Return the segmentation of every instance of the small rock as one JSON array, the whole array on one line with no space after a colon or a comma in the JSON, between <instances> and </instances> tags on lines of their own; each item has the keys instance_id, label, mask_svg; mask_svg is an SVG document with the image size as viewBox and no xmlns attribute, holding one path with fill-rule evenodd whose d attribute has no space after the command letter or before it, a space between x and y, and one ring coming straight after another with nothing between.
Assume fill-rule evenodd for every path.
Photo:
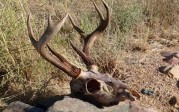
<instances>
[{"instance_id":1,"label":"small rock","mask_svg":"<svg viewBox=\"0 0 179 112\"><path fill-rule=\"evenodd\" d=\"M4 69L0 69L0 77L5 75L6 73L7 75L7 71Z\"/></svg>"},{"instance_id":2,"label":"small rock","mask_svg":"<svg viewBox=\"0 0 179 112\"><path fill-rule=\"evenodd\" d=\"M172 70L172 66L168 65L170 66L163 66L159 67L159 71L162 73L167 74L168 73L171 68Z\"/></svg>"},{"instance_id":3,"label":"small rock","mask_svg":"<svg viewBox=\"0 0 179 112\"><path fill-rule=\"evenodd\" d=\"M162 55L160 56L167 57L175 57L179 58L179 52L173 52L166 51L159 53Z\"/></svg>"},{"instance_id":4,"label":"small rock","mask_svg":"<svg viewBox=\"0 0 179 112\"><path fill-rule=\"evenodd\" d=\"M179 79L176 84L176 85L179 89Z\"/></svg>"},{"instance_id":5,"label":"small rock","mask_svg":"<svg viewBox=\"0 0 179 112\"><path fill-rule=\"evenodd\" d=\"M171 65L175 65L179 64L179 53L173 52L175 53L165 52L161 52L161 55L165 57L163 60L164 61L170 64Z\"/></svg>"},{"instance_id":6,"label":"small rock","mask_svg":"<svg viewBox=\"0 0 179 112\"><path fill-rule=\"evenodd\" d=\"M164 51L159 54L162 54L160 55L164 57L168 57L174 54L168 51Z\"/></svg>"},{"instance_id":7,"label":"small rock","mask_svg":"<svg viewBox=\"0 0 179 112\"><path fill-rule=\"evenodd\" d=\"M177 95L172 97L171 98L169 101L169 104L177 108L179 108L179 95Z\"/></svg>"},{"instance_id":8,"label":"small rock","mask_svg":"<svg viewBox=\"0 0 179 112\"><path fill-rule=\"evenodd\" d=\"M177 65L173 67L169 70L169 73L172 75L174 75L172 76L178 79L179 79L179 65Z\"/></svg>"},{"instance_id":9,"label":"small rock","mask_svg":"<svg viewBox=\"0 0 179 112\"><path fill-rule=\"evenodd\" d=\"M141 91L142 94L150 95L154 94L154 91L153 90L143 89Z\"/></svg>"}]
</instances>

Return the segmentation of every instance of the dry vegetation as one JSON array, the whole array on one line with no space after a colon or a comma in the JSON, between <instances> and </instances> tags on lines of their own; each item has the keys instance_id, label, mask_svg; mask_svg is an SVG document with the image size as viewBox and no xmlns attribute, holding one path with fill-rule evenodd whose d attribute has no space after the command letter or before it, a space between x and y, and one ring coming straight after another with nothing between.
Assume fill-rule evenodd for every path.
<instances>
[{"instance_id":1,"label":"dry vegetation","mask_svg":"<svg viewBox=\"0 0 179 112\"><path fill-rule=\"evenodd\" d=\"M171 96L175 94L179 94L176 84L176 80L161 74L156 69L163 64L162 59L159 55L160 50L179 50L179 23L179 0L105 0L111 8L112 16L110 24L108 28L102 36L97 41L94 47L93 56L97 63L100 67L102 72L108 72L115 77L120 79L139 91L143 88L148 88L153 89L156 93L152 96L148 96L142 95L141 102L142 105L149 106L156 108L163 112L164 111L168 112L175 109L168 104L168 101ZM42 34L46 25L46 18L49 13L52 15L54 20L59 19L64 16L66 12L70 13L81 28L90 33L97 25L98 20L98 16L90 0L0 0L0 109L4 108L9 102L17 100L33 104L33 102L39 98L43 97L69 93L69 83L70 78L40 57L32 46L27 35L26 26L26 19L28 14L31 13L34 32L37 38ZM51 41L50 45L73 63L79 67L83 66L79 58L71 49L68 43L69 39L74 41L76 45L80 46L79 36L72 28L68 20L57 37L56 37ZM99 6L102 11L103 9L100 0L95 0Z\"/></svg>"}]
</instances>

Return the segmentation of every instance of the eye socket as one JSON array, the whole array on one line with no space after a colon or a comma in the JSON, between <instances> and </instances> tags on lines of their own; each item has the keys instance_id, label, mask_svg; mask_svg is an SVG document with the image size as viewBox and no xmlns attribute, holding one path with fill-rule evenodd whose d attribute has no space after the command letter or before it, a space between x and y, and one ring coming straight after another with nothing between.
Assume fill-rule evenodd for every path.
<instances>
[{"instance_id":1,"label":"eye socket","mask_svg":"<svg viewBox=\"0 0 179 112\"><path fill-rule=\"evenodd\" d=\"M100 89L100 83L95 79L90 79L86 84L86 88L88 92L94 94L92 93L97 93Z\"/></svg>"}]
</instances>

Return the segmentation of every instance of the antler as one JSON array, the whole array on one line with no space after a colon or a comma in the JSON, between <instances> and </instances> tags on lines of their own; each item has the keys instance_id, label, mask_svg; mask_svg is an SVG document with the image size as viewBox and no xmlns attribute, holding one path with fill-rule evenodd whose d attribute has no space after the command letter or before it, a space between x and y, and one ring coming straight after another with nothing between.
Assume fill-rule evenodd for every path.
<instances>
[{"instance_id":1,"label":"antler","mask_svg":"<svg viewBox=\"0 0 179 112\"><path fill-rule=\"evenodd\" d=\"M107 15L105 20L95 3L93 2L96 9L99 15L100 19L100 23L98 27L91 33L90 34L86 34L78 27L75 24L71 17L67 14L65 15L63 19L58 21L54 23L51 19L51 16L48 17L48 25L45 31L38 41L35 39L32 30L30 23L30 16L28 16L27 23L28 34L31 41L31 42L40 55L49 62L55 66L63 71L70 76L75 78L77 79L72 79L71 84L71 92L74 93L82 93L82 95L92 96L94 99L103 105L110 105L118 102L126 98L130 99L131 101L135 100L135 97L140 98L140 95L135 91L130 88L125 84L119 80L115 79L109 75L107 74L103 74L97 71L97 66L93 66L95 65L90 55L90 51L98 35L102 33L107 27L109 23L110 14L109 13L109 8L104 0L103 1L103 3L107 12ZM82 51L80 50L71 43L72 47L82 59L88 68L88 70L84 71L68 62L64 57L55 51L47 44L53 36L55 36L59 31L65 22L68 16L69 16L71 22L74 28L81 36L84 40L83 50Z\"/></svg>"},{"instance_id":2,"label":"antler","mask_svg":"<svg viewBox=\"0 0 179 112\"><path fill-rule=\"evenodd\" d=\"M47 44L50 40L53 37L57 34L65 22L68 16L68 14L66 14L63 19L58 21L55 24L52 20L50 15L48 18L48 25L45 31L39 40L37 41L34 37L30 23L30 15L28 16L27 23L27 28L29 37L31 41L31 42L40 55L46 60L52 64L66 73L70 76L73 77L78 77L81 71L81 69L80 69L68 62L65 58L55 51L48 46ZM47 51L46 50L46 45L47 47L51 53L51 54Z\"/></svg>"},{"instance_id":3,"label":"antler","mask_svg":"<svg viewBox=\"0 0 179 112\"><path fill-rule=\"evenodd\" d=\"M95 2L93 2L94 5L96 10L99 15L100 19L100 23L98 27L90 34L85 34L85 32L83 31L78 27L77 26L74 22L71 16L69 14L69 17L74 29L79 33L82 39L84 39L84 43L82 52L81 50L80 50L72 44L72 41L71 43L72 47L77 53L81 58L88 68L88 69L92 69L92 65L94 65L94 63L90 55L90 51L98 35L100 35L107 27L109 23L110 17L109 7L108 6L104 0L103 1L103 3L107 12L106 15L106 19L104 19L104 18L100 11Z\"/></svg>"}]
</instances>

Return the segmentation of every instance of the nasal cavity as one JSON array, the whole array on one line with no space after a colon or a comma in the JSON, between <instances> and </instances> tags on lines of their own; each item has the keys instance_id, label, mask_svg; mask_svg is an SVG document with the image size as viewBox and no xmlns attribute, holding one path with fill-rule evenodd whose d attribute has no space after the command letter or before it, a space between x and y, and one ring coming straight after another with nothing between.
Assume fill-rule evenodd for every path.
<instances>
[{"instance_id":1,"label":"nasal cavity","mask_svg":"<svg viewBox=\"0 0 179 112\"><path fill-rule=\"evenodd\" d=\"M86 83L86 87L88 88L86 88L88 92L93 93L91 94L96 93L100 90L100 82L99 82L95 79L91 79Z\"/></svg>"}]
</instances>

